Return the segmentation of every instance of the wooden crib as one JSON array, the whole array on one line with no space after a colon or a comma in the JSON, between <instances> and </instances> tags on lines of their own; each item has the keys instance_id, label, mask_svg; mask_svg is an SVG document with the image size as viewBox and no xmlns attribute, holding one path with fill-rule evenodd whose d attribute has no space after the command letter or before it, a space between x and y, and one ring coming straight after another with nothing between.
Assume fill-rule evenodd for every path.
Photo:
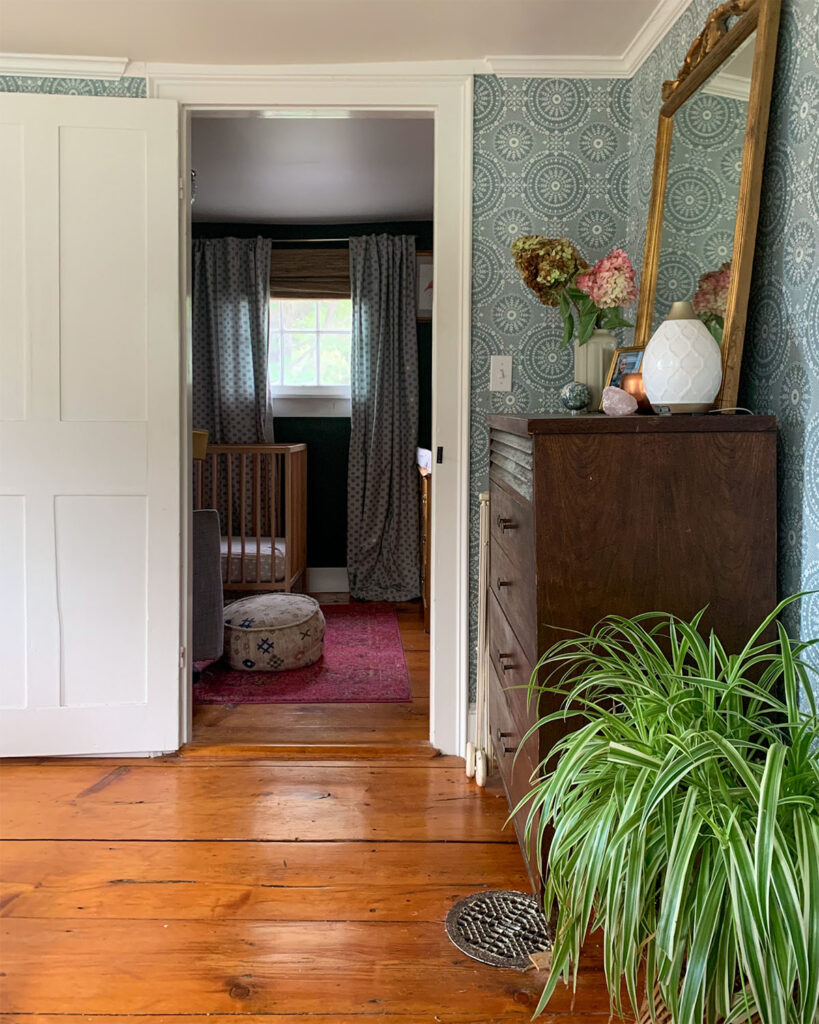
<instances>
[{"instance_id":1,"label":"wooden crib","mask_svg":"<svg viewBox=\"0 0 819 1024\"><path fill-rule=\"evenodd\" d=\"M205 460L194 460L193 492L195 509L214 508L220 512L222 581L225 590L248 591L293 591L303 585L306 566L307 446L300 444L208 445Z\"/></svg>"}]
</instances>

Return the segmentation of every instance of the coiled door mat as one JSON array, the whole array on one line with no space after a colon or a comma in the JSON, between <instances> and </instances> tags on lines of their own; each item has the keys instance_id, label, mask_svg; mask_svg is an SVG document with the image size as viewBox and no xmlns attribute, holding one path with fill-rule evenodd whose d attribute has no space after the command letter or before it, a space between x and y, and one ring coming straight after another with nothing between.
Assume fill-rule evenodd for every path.
<instances>
[{"instance_id":1,"label":"coiled door mat","mask_svg":"<svg viewBox=\"0 0 819 1024\"><path fill-rule=\"evenodd\" d=\"M454 945L473 959L497 967L523 969L531 966L530 955L551 949L552 939L546 918L538 901L530 894L518 891L492 890L471 895L453 905L446 918L446 930Z\"/></svg>"}]
</instances>

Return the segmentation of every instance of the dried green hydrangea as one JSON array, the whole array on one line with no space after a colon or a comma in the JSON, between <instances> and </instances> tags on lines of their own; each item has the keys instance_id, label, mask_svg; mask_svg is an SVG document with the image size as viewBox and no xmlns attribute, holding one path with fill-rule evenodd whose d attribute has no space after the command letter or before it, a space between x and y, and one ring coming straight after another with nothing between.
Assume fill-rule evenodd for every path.
<instances>
[{"instance_id":1,"label":"dried green hydrangea","mask_svg":"<svg viewBox=\"0 0 819 1024\"><path fill-rule=\"evenodd\" d=\"M547 238L543 236L527 235L516 240L510 247L515 263L526 285L533 290L543 304L558 307L560 291L571 283L577 274L588 269L588 265L581 257L572 243L567 238Z\"/></svg>"}]
</instances>

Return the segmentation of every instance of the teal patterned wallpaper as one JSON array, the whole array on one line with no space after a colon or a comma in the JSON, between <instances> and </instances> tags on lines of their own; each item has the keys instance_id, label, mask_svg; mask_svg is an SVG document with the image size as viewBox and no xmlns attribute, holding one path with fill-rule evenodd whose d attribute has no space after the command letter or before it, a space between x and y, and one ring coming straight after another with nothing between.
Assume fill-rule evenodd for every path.
<instances>
[{"instance_id":1,"label":"teal patterned wallpaper","mask_svg":"<svg viewBox=\"0 0 819 1024\"><path fill-rule=\"evenodd\" d=\"M624 242L639 272L651 187L657 115L662 81L678 68L714 4L712 0L694 0L630 81L534 80L475 78L475 148L471 507L471 691L474 695L474 649L477 614L477 494L487 485L486 411L540 412L555 409L560 385L572 377L572 356L560 348L555 311L541 307L517 279L507 244L526 231L569 234L591 259ZM819 587L819 31L819 0L784 0L761 210L740 401L754 412L775 414L779 422L780 594ZM490 353L514 354L512 395L487 392ZM788 617L792 635L819 637L819 597L810 597ZM709 255L720 256L725 226L718 223L702 233Z\"/></svg>"},{"instance_id":2,"label":"teal patterned wallpaper","mask_svg":"<svg viewBox=\"0 0 819 1024\"><path fill-rule=\"evenodd\" d=\"M757 244L744 355L740 403L757 413L777 415L779 441L779 587L781 596L819 587L819 252L819 0L783 0ZM632 189L628 232L630 251L642 252L652 168L657 96L669 68L677 68L713 5L712 0L694 0L633 78L631 179ZM819 637L819 598L812 596L793 608L786 621L793 636Z\"/></svg>"},{"instance_id":3,"label":"teal patterned wallpaper","mask_svg":"<svg viewBox=\"0 0 819 1024\"><path fill-rule=\"evenodd\" d=\"M19 76L0 76L0 92L15 92L135 98L145 98L147 94L147 80L141 77L123 77L118 80L108 80Z\"/></svg>"},{"instance_id":4,"label":"teal patterned wallpaper","mask_svg":"<svg viewBox=\"0 0 819 1024\"><path fill-rule=\"evenodd\" d=\"M672 303L681 297L691 297L696 290L699 276L707 271L714 271L731 258L748 102L724 96L699 93L687 101L676 117L670 159L661 256L659 264L654 319L656 325L665 317Z\"/></svg>"},{"instance_id":5,"label":"teal patterned wallpaper","mask_svg":"<svg viewBox=\"0 0 819 1024\"><path fill-rule=\"evenodd\" d=\"M624 80L530 79L475 76L474 134L471 463L470 470L470 566L471 677L474 685L477 612L478 496L487 485L488 435L484 419L487 412L543 414L560 410L559 391L573 376L573 351L561 346L562 326L557 310L543 306L531 291L523 286L508 247L520 234L533 233L571 237L591 263L625 242L629 204L629 168L630 82ZM513 379L511 393L489 392L490 355L505 354L513 356Z\"/></svg>"},{"instance_id":6,"label":"teal patterned wallpaper","mask_svg":"<svg viewBox=\"0 0 819 1024\"><path fill-rule=\"evenodd\" d=\"M741 399L755 411L776 414L779 424L779 565L781 594L819 589L819 251L819 4L815 0L784 0L763 186L763 201L755 260L743 372ZM811 596L790 617L790 632L805 638L819 638L819 597ZM819 698L819 680L814 687Z\"/></svg>"}]
</instances>

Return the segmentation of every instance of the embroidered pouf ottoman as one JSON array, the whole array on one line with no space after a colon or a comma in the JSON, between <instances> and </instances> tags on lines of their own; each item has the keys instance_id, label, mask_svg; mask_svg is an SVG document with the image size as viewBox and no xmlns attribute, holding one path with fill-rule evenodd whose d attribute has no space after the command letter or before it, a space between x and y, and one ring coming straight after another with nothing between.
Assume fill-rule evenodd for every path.
<instances>
[{"instance_id":1,"label":"embroidered pouf ottoman","mask_svg":"<svg viewBox=\"0 0 819 1024\"><path fill-rule=\"evenodd\" d=\"M243 670L277 672L309 666L322 658L325 620L317 601L305 595L286 593L271 593L240 598L224 608L224 652L229 664L234 669Z\"/></svg>"}]
</instances>

